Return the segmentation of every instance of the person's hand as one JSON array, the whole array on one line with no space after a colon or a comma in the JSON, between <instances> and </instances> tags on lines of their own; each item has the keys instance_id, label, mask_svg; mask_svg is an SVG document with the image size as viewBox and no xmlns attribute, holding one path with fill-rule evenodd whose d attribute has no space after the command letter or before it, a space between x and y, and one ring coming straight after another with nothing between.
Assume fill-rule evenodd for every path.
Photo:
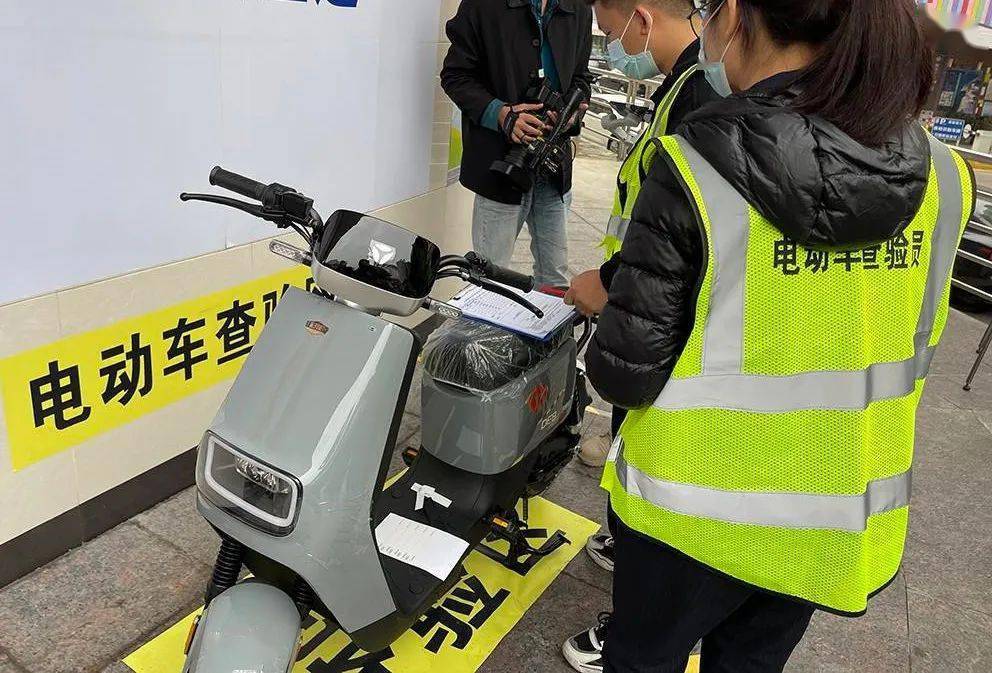
<instances>
[{"instance_id":1,"label":"person's hand","mask_svg":"<svg viewBox=\"0 0 992 673\"><path fill-rule=\"evenodd\" d=\"M564 299L565 305L574 306L583 316L592 316L601 313L607 302L608 294L602 282L598 268L583 273L573 278L570 288L566 294Z\"/></svg>"},{"instance_id":2,"label":"person's hand","mask_svg":"<svg viewBox=\"0 0 992 673\"><path fill-rule=\"evenodd\" d=\"M512 106L504 106L500 111L498 119L500 128L504 127L506 117L511 110L518 114L515 124L509 135L512 141L519 144L527 144L543 136L544 131L551 128L530 112L537 111L543 108L543 104L520 104Z\"/></svg>"}]
</instances>

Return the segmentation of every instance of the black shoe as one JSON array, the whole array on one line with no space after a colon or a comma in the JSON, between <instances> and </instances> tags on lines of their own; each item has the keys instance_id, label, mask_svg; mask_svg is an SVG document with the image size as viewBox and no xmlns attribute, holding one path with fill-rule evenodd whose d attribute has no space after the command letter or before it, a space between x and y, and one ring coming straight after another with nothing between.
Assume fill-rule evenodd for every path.
<instances>
[{"instance_id":1,"label":"black shoe","mask_svg":"<svg viewBox=\"0 0 992 673\"><path fill-rule=\"evenodd\" d=\"M562 647L562 651L566 660L572 668L580 673L602 673L604 666L602 656L602 651L612 613L604 612L599 615L599 621L598 625L567 640Z\"/></svg>"}]
</instances>

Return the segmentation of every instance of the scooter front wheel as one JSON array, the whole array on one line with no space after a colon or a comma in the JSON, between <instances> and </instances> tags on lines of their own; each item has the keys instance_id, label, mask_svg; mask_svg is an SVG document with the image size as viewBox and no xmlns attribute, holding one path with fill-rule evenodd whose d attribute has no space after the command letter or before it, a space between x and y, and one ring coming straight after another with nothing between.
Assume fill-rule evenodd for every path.
<instances>
[{"instance_id":1,"label":"scooter front wheel","mask_svg":"<svg viewBox=\"0 0 992 673\"><path fill-rule=\"evenodd\" d=\"M201 618L188 653L183 673L241 673L255 671L268 673L289 672L294 665L298 649L302 622L298 608L290 597L280 589L260 582L248 581L234 586L214 598Z\"/></svg>"}]
</instances>

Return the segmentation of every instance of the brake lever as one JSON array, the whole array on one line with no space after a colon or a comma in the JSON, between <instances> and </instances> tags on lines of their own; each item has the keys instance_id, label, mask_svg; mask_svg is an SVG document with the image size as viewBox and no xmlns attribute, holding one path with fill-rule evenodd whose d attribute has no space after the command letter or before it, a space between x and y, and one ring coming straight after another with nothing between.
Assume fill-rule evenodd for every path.
<instances>
[{"instance_id":1,"label":"brake lever","mask_svg":"<svg viewBox=\"0 0 992 673\"><path fill-rule=\"evenodd\" d=\"M502 286L476 274L472 274L471 282L486 290L504 297L511 300L525 308L535 315L538 319L542 319L545 315L542 310L521 296Z\"/></svg>"},{"instance_id":2,"label":"brake lever","mask_svg":"<svg viewBox=\"0 0 992 673\"><path fill-rule=\"evenodd\" d=\"M262 208L260 205L238 200L233 198L209 194L183 192L179 196L180 200L184 202L193 201L199 201L228 206L256 216L261 217Z\"/></svg>"},{"instance_id":3,"label":"brake lever","mask_svg":"<svg viewBox=\"0 0 992 673\"><path fill-rule=\"evenodd\" d=\"M180 193L180 200L184 202L193 201L200 201L227 206L276 224L280 228L288 228L296 221L289 215L283 211L270 209L263 206L228 197L210 194L194 193L184 193Z\"/></svg>"},{"instance_id":4,"label":"brake lever","mask_svg":"<svg viewBox=\"0 0 992 673\"><path fill-rule=\"evenodd\" d=\"M437 274L437 279L452 277L456 277L498 295L506 298L524 307L541 320L545 315L543 311L525 298L483 276L481 270L469 260L455 256L447 256L444 263L450 267L442 270Z\"/></svg>"},{"instance_id":5,"label":"brake lever","mask_svg":"<svg viewBox=\"0 0 992 673\"><path fill-rule=\"evenodd\" d=\"M263 206L259 217L276 224L278 228L288 228L294 224L298 223L298 219L284 211L265 207Z\"/></svg>"}]
</instances>

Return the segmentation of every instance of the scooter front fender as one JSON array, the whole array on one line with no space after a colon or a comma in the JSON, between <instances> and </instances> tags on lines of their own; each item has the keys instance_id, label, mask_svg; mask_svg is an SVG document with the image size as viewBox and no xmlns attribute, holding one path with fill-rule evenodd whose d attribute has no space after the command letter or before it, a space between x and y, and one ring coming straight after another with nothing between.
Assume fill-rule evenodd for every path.
<instances>
[{"instance_id":1,"label":"scooter front fender","mask_svg":"<svg viewBox=\"0 0 992 673\"><path fill-rule=\"evenodd\" d=\"M249 581L234 586L213 599L200 621L184 667L184 673L288 673L294 665L298 649L302 622L299 611L290 597L278 588L263 583Z\"/></svg>"}]
</instances>

